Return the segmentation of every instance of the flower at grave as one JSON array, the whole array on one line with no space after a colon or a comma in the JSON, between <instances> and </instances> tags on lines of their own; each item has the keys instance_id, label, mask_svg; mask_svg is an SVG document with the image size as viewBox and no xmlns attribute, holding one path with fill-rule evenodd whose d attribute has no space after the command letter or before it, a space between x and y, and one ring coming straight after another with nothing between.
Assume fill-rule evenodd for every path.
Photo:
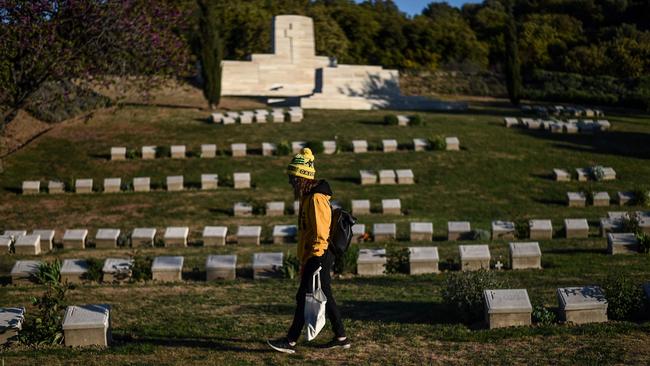
<instances>
[{"instance_id":1,"label":"flower at grave","mask_svg":"<svg viewBox=\"0 0 650 366\"><path fill-rule=\"evenodd\" d=\"M594 178L596 181L600 181L604 179L605 175L604 167L602 166L595 166L591 168L592 174Z\"/></svg>"}]
</instances>

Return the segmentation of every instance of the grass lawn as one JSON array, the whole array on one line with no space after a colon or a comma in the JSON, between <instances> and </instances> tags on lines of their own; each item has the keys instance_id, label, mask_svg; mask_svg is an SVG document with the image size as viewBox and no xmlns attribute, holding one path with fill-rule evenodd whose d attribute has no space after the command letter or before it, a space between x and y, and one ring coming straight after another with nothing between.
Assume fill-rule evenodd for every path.
<instances>
[{"instance_id":1,"label":"grass lawn","mask_svg":"<svg viewBox=\"0 0 650 366\"><path fill-rule=\"evenodd\" d=\"M555 288L565 286L599 284L611 273L623 273L639 283L650 280L648 255L606 256L606 240L597 236L597 220L620 207L567 208L564 202L565 192L584 190L615 192L650 186L650 118L646 115L608 114L613 131L595 135L556 135L502 127L502 118L517 111L476 105L466 113L420 113L426 125L408 128L382 125L384 112L306 111L303 124L223 125L206 124L207 113L191 109L134 106L98 113L87 121L59 125L7 159L5 172L0 175L0 229L57 229L57 240L66 228L88 228L92 239L97 228L114 227L129 233L134 227L153 227L190 226L190 241L197 242L204 225L227 225L232 235L239 224L264 225L262 247L232 244L222 247L155 248L138 250L143 255L185 255L185 282L178 284L81 285L69 293L70 304L111 303L115 345L108 349L69 349L62 346L0 349L0 361L8 365L46 364L50 365L299 364L640 364L650 363L650 323L609 322L601 325L532 327L489 331L460 323L441 303L441 285L448 274L416 276L393 274L378 278L364 278L348 275L336 279L333 286L354 346L349 352L326 352L306 343L298 355L289 357L268 352L263 340L284 334L291 320L296 282L289 280L251 281L249 268L254 251L294 251L296 246L268 244L273 225L295 223L295 216L235 218L229 213L236 201L250 201L257 205L283 199L289 207L293 199L283 171L290 157L264 157L258 154L236 159L225 154L231 143L244 142L258 150L263 142L326 140L337 139L340 146L354 139L366 139L375 147L384 139L397 139L400 144L438 135L459 137L462 151L442 151L352 154L316 155L317 176L330 180L336 200L349 209L351 199L370 199L375 212L383 198L401 198L404 214L386 216L376 213L359 217L369 231L373 223L396 222L399 240L393 243L363 243L362 247L408 247L408 238L408 222L433 221L435 241L443 263L457 262L457 243L445 241L447 220L470 220L473 228L489 229L491 220L551 219L558 231L564 218L588 218L592 227L592 237L582 240L555 239L541 242L543 271L499 271L510 288L527 288L533 304L557 305ZM18 195L23 180L36 180L94 178L96 187L106 178L119 177L128 184L135 177L150 176L155 187L161 187L167 175L184 175L186 183L197 184L204 173L218 173L221 187L214 191L165 192L77 195L73 194L26 196ZM206 143L216 143L221 154L213 159L107 161L110 146L183 145L195 153ZM618 174L617 181L559 183L549 179L553 168L573 169L595 165L612 166ZM418 184L411 186L359 186L359 169L413 169ZM207 254L238 254L239 280L219 283L203 282ZM42 286L0 286L0 306L28 306L30 297L40 295ZM42 259L125 256L133 250L123 248L104 250L57 250ZM230 185L233 172L252 172L253 190L234 190ZM507 241L490 241L493 261L508 262ZM0 274L9 272L18 256L0 256ZM332 335L327 329L320 339L325 342ZM644 208L624 207L630 211Z\"/></svg>"}]
</instances>

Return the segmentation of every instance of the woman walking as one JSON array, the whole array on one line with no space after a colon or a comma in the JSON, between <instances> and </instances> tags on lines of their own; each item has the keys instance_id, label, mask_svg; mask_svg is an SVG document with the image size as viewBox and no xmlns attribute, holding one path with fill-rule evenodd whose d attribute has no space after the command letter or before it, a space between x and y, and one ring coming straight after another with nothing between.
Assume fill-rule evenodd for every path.
<instances>
[{"instance_id":1,"label":"woman walking","mask_svg":"<svg viewBox=\"0 0 650 366\"><path fill-rule=\"evenodd\" d=\"M331 291L331 278L330 273L334 260L334 254L328 249L332 213L330 203L332 192L328 183L324 180L315 180L314 156L309 148L303 148L300 154L295 155L287 169L290 184L294 191L295 198L299 200L299 238L297 248L297 256L300 261L300 285L296 295L296 308L293 321L286 337L276 340L267 341L268 345L276 351L292 354L296 352L296 344L305 324L304 314L306 293L313 292L312 283L312 278L315 272L320 268L321 288L327 299L326 306L326 313L331 323L335 338L322 348L341 348L348 349L351 345L346 336L340 313Z\"/></svg>"}]
</instances>

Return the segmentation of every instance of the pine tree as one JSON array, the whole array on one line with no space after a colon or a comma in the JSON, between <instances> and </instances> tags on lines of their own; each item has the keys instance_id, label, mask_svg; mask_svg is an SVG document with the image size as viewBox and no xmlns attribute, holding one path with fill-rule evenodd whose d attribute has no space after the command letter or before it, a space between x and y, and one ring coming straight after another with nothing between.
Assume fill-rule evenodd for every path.
<instances>
[{"instance_id":1,"label":"pine tree","mask_svg":"<svg viewBox=\"0 0 650 366\"><path fill-rule=\"evenodd\" d=\"M199 11L199 15L198 54L201 67L201 74L203 82L203 93L210 109L214 109L219 105L221 94L221 84L223 49L223 41L220 35L219 30L218 18L213 4L208 0L197 0Z\"/></svg>"},{"instance_id":2,"label":"pine tree","mask_svg":"<svg viewBox=\"0 0 650 366\"><path fill-rule=\"evenodd\" d=\"M508 95L511 102L516 105L519 105L522 91L522 85L521 68L518 49L518 44L517 29L515 21L514 13L512 4L508 4L508 18L504 30L504 36L506 56L505 65L506 78Z\"/></svg>"}]
</instances>

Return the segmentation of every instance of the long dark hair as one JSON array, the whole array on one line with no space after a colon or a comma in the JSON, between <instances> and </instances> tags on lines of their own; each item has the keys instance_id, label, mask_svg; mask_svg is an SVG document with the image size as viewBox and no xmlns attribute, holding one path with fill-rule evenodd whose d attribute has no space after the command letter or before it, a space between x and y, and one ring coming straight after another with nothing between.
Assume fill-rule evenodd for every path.
<instances>
[{"instance_id":1,"label":"long dark hair","mask_svg":"<svg viewBox=\"0 0 650 366\"><path fill-rule=\"evenodd\" d=\"M319 182L319 180L302 178L302 177L293 176L292 178L294 183L293 185L294 189L294 195L296 199L301 199L305 196L308 195Z\"/></svg>"}]
</instances>

